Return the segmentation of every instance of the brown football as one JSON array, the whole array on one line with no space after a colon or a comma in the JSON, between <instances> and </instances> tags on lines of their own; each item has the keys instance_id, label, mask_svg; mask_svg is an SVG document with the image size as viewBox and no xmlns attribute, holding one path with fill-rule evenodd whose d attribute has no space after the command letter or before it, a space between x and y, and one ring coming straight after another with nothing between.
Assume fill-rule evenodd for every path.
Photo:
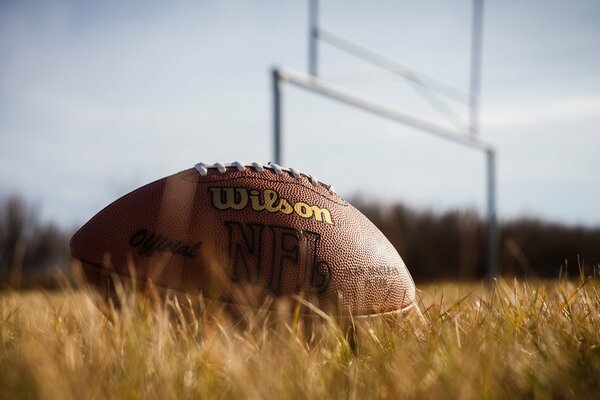
<instances>
[{"instance_id":1,"label":"brown football","mask_svg":"<svg viewBox=\"0 0 600 400\"><path fill-rule=\"evenodd\" d=\"M137 287L147 287L149 282L156 288L193 295L200 294L206 299L231 304L241 301L235 293L238 288L253 288L250 304L259 305L268 296L291 299L305 298L321 309L341 315L363 316L385 313L403 313L413 308L415 297L414 283L402 259L387 239L365 216L335 193L332 187L294 169L276 165L246 164L237 162L230 164L198 164L194 167L148 184L120 198L98 213L75 234L71 241L71 256L80 261L86 281L106 299L113 295L114 287L110 282L116 278L137 283Z\"/></svg>"}]
</instances>

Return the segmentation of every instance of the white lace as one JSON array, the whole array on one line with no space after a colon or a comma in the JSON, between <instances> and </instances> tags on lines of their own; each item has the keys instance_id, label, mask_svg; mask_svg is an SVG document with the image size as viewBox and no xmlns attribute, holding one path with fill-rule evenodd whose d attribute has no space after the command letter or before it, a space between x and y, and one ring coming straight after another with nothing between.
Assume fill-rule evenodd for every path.
<instances>
[{"instance_id":1,"label":"white lace","mask_svg":"<svg viewBox=\"0 0 600 400\"><path fill-rule=\"evenodd\" d=\"M267 164L260 164L256 162L250 163L242 163L238 161L234 161L236 162L223 164L219 163L209 164L202 162L195 165L195 168L201 176L206 176L208 173L208 169L215 169L222 174L226 173L228 168L234 168L243 173L248 168L252 168L257 172L261 173L268 169L272 170L276 175L281 175L286 172L296 179L300 179L302 175L306 176L314 186L321 184L327 188L331 194L336 194L333 186L321 182L315 177L309 174L302 173L294 168L290 168L282 167L277 164L270 162Z\"/></svg>"}]
</instances>

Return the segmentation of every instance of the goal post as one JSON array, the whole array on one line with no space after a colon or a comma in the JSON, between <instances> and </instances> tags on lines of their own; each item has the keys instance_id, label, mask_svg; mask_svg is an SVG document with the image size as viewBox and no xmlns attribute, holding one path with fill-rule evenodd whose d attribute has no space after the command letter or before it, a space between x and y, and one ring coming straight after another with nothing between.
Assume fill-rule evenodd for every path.
<instances>
[{"instance_id":1,"label":"goal post","mask_svg":"<svg viewBox=\"0 0 600 400\"><path fill-rule=\"evenodd\" d=\"M283 140L282 117L282 93L283 85L287 83L362 110L393 121L401 123L442 138L483 152L486 157L488 248L488 278L491 283L497 274L497 257L496 196L496 151L492 145L483 141L477 137L466 133L449 129L443 126L431 123L402 112L384 104L353 93L347 90L325 82L313 76L273 67L271 74L273 97L273 123L274 163L283 164L282 151Z\"/></svg>"},{"instance_id":2,"label":"goal post","mask_svg":"<svg viewBox=\"0 0 600 400\"><path fill-rule=\"evenodd\" d=\"M488 287L492 286L498 273L499 238L497 226L496 199L496 150L492 145L480 139L479 130L479 109L483 15L483 0L473 0L470 76L470 91L466 92L451 87L339 36L319 28L318 23L318 0L309 0L309 21L308 74L276 67L271 70L271 81L273 104L273 152L275 164L283 164L283 130L283 105L282 90L286 83L373 114L411 127L436 136L483 152L485 156L487 217L487 253ZM407 80L413 87L430 105L449 119L453 119L440 95L462 99L469 109L469 125L465 127L458 126L453 129L403 112L393 107L324 81L318 77L318 65L317 61L319 40L403 78Z\"/></svg>"}]
</instances>

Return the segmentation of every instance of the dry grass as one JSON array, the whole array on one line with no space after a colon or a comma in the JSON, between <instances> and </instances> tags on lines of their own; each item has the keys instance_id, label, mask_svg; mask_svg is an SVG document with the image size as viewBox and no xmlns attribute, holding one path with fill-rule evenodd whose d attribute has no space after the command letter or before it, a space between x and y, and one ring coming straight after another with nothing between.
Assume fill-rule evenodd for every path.
<instances>
[{"instance_id":1,"label":"dry grass","mask_svg":"<svg viewBox=\"0 0 600 400\"><path fill-rule=\"evenodd\" d=\"M1 293L0 298L0 397L5 398L334 398L584 398L597 397L600 391L600 286L595 278L576 281L527 283L501 281L491 294L477 284L444 284L420 289L422 317L415 311L407 317L391 320L374 320L356 325L355 335L349 335L332 320L323 320L309 328L294 320L274 322L260 315L248 315L244 324L235 325L220 312L199 317L185 315L174 302L160 308L143 301L132 301L109 322L83 293L71 290L57 293Z\"/></svg>"}]
</instances>

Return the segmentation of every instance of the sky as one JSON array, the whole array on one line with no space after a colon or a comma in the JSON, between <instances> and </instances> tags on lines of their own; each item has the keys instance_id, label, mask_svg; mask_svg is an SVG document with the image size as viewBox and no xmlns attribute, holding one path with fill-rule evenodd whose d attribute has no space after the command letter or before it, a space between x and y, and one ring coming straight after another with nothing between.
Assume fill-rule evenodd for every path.
<instances>
[{"instance_id":1,"label":"sky","mask_svg":"<svg viewBox=\"0 0 600 400\"><path fill-rule=\"evenodd\" d=\"M82 224L111 201L145 183L193 166L196 162L272 161L270 69L276 66L306 73L308 1L54 1L4 0L0 2L0 197L19 194L36 206L42 219L71 228ZM569 224L600 226L600 2L596 1L490 1L485 3L481 96L481 138L498 150L498 213L502 219L531 216ZM485 159L482 153L375 116L294 87L283 86L284 163L331 183L343 197L402 203L421 209L443 210L472 208L485 213ZM320 26L453 86L467 90L469 79L471 1L347 1L321 0ZM323 80L440 125L446 123L406 82L321 42L319 68ZM449 105L466 121L468 110L450 99Z\"/></svg>"}]
</instances>

